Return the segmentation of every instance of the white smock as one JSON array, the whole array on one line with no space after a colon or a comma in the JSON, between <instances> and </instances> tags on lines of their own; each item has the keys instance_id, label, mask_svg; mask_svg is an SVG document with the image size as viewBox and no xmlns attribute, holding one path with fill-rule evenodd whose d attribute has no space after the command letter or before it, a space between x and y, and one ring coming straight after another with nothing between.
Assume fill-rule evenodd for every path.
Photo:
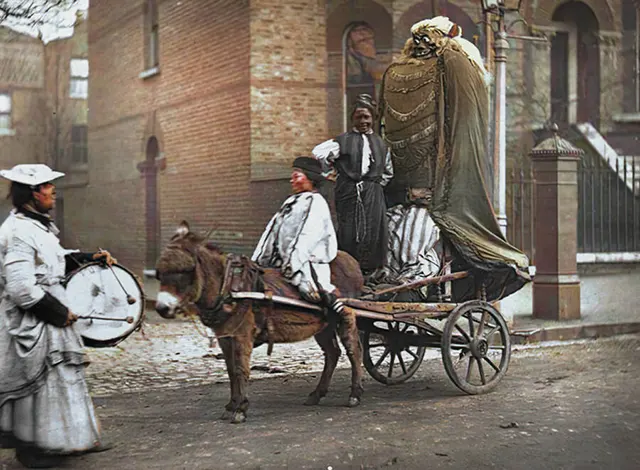
<instances>
[{"instance_id":1,"label":"white smock","mask_svg":"<svg viewBox=\"0 0 640 470\"><path fill-rule=\"evenodd\" d=\"M84 368L87 362L83 353L83 341L73 326L60 328L39 319L27 310L42 299L46 291L65 304L65 288L61 285L65 272L65 255L71 252L60 247L57 228L53 224L48 228L38 221L13 211L0 228L0 263L2 270L0 285L0 358L0 431L18 440L19 444L35 446L43 450L64 453L86 450L99 444L99 427L85 381Z\"/></svg>"},{"instance_id":2,"label":"white smock","mask_svg":"<svg viewBox=\"0 0 640 470\"><path fill-rule=\"evenodd\" d=\"M336 288L331 283L331 273L329 263L337 256L337 239L328 205L323 196L315 192L302 192L291 196L283 203L279 211L272 217L260 239L251 259L262 267L280 268L283 275L304 294L318 291L318 288L332 293ZM319 286L314 281L314 270Z\"/></svg>"}]
</instances>

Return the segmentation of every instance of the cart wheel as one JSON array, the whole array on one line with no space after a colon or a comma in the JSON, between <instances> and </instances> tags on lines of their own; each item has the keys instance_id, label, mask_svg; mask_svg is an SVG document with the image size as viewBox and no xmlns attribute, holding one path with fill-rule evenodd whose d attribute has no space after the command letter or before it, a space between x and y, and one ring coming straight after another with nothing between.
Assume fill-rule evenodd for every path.
<instances>
[{"instance_id":1,"label":"cart wheel","mask_svg":"<svg viewBox=\"0 0 640 470\"><path fill-rule=\"evenodd\" d=\"M427 347L406 345L406 335L417 335L424 334L424 330L416 325L396 321L390 322L377 321L372 323L375 331L366 330L362 332L363 356L363 363L370 376L383 384L392 385L403 383L415 374L423 359Z\"/></svg>"},{"instance_id":2,"label":"cart wheel","mask_svg":"<svg viewBox=\"0 0 640 470\"><path fill-rule=\"evenodd\" d=\"M469 394L477 394L489 392L496 387L506 373L509 364L511 349L508 327L501 314L490 304L484 301L474 300L459 305L448 317L444 328L441 348L444 366L447 374L457 387Z\"/></svg>"}]
</instances>

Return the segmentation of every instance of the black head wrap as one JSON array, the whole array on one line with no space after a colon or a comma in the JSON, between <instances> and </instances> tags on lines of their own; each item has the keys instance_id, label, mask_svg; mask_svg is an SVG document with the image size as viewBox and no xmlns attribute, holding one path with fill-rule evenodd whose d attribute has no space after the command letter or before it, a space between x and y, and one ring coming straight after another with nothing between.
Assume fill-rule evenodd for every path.
<instances>
[{"instance_id":1,"label":"black head wrap","mask_svg":"<svg viewBox=\"0 0 640 470\"><path fill-rule=\"evenodd\" d=\"M356 98L352 106L350 115L352 118L357 108L364 108L369 109L374 119L375 119L377 112L377 104L371 95L367 94L359 94Z\"/></svg>"},{"instance_id":2,"label":"black head wrap","mask_svg":"<svg viewBox=\"0 0 640 470\"><path fill-rule=\"evenodd\" d=\"M306 175L308 179L315 183L319 183L325 179L322 174L322 168L320 162L316 159L312 157L304 156L299 156L294 160L293 164L293 168L299 169Z\"/></svg>"}]
</instances>

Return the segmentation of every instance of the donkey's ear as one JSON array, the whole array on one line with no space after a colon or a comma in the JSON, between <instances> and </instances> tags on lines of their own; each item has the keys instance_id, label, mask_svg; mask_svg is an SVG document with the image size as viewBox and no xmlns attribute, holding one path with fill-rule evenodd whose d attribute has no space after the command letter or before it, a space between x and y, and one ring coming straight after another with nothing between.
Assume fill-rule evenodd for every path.
<instances>
[{"instance_id":1,"label":"donkey's ear","mask_svg":"<svg viewBox=\"0 0 640 470\"><path fill-rule=\"evenodd\" d=\"M182 221L181 221L176 230L176 231L175 235L183 237L189 234L190 232L190 228L188 222L184 220Z\"/></svg>"}]
</instances>

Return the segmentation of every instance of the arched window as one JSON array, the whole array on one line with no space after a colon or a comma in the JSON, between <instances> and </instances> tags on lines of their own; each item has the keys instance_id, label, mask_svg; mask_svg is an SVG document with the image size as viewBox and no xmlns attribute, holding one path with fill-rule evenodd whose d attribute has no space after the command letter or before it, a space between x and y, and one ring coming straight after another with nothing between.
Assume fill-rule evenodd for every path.
<instances>
[{"instance_id":1,"label":"arched window","mask_svg":"<svg viewBox=\"0 0 640 470\"><path fill-rule=\"evenodd\" d=\"M152 69L159 66L159 25L157 5L155 0L146 0L144 12L145 38L145 69Z\"/></svg>"},{"instance_id":2,"label":"arched window","mask_svg":"<svg viewBox=\"0 0 640 470\"><path fill-rule=\"evenodd\" d=\"M146 266L152 269L154 268L159 254L160 226L158 196L158 168L156 162L159 152L159 143L155 136L149 138L146 148L145 171L144 170L145 186L145 214L146 236Z\"/></svg>"},{"instance_id":3,"label":"arched window","mask_svg":"<svg viewBox=\"0 0 640 470\"><path fill-rule=\"evenodd\" d=\"M600 74L600 55L598 35L599 26L597 18L589 6L581 2L569 2L561 5L553 12L552 25L555 31L551 44L551 63L550 88L552 120L563 129L569 125L580 122L590 122L598 129L600 124L600 95L601 91Z\"/></svg>"},{"instance_id":4,"label":"arched window","mask_svg":"<svg viewBox=\"0 0 640 470\"><path fill-rule=\"evenodd\" d=\"M345 121L347 129L350 124L349 110L357 95L364 93L370 94L377 100L379 86L387 64L381 61L379 56L385 53L377 50L375 31L368 23L360 21L350 24L345 31L343 42L345 96Z\"/></svg>"}]
</instances>

